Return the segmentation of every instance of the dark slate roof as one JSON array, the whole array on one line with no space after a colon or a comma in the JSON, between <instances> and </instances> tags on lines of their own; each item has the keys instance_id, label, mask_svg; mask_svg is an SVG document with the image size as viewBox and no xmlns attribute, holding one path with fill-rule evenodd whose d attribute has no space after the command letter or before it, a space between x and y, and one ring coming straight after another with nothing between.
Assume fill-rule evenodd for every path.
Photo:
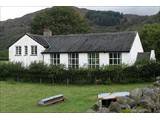
<instances>
[{"instance_id":1,"label":"dark slate roof","mask_svg":"<svg viewBox=\"0 0 160 120\"><path fill-rule=\"evenodd\" d=\"M129 32L123 32L105 33L98 33L80 34L62 35L56 35L49 37L45 37L45 36L29 34L29 36L42 45L47 48L44 52L45 53L56 52L60 52L64 53L69 52L129 52L131 48L133 42L135 38L137 32L131 31Z\"/></svg>"},{"instance_id":2,"label":"dark slate roof","mask_svg":"<svg viewBox=\"0 0 160 120\"><path fill-rule=\"evenodd\" d=\"M34 40L41 45L46 48L50 47L49 46L48 41L47 43L48 38L44 36L40 35L37 35L28 33L25 35L27 35L33 39Z\"/></svg>"},{"instance_id":3,"label":"dark slate roof","mask_svg":"<svg viewBox=\"0 0 160 120\"><path fill-rule=\"evenodd\" d=\"M144 52L142 53L138 53L137 57L137 61L141 61L146 60L144 61L148 60L146 61L150 60L150 54L152 53L148 52Z\"/></svg>"}]
</instances>

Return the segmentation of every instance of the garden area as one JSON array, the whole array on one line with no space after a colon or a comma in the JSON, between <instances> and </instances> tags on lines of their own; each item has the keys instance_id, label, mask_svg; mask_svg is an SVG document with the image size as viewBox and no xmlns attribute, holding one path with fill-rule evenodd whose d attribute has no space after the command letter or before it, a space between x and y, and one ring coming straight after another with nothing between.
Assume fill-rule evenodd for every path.
<instances>
[{"instance_id":1,"label":"garden area","mask_svg":"<svg viewBox=\"0 0 160 120\"><path fill-rule=\"evenodd\" d=\"M145 83L123 84L102 85L53 85L49 84L29 83L14 82L12 79L4 81L0 81L0 112L85 112L93 106L97 101L97 94L100 93L106 92L125 91L129 91L135 88L140 88L145 87L151 84L152 83ZM48 106L38 106L38 101L44 98L52 96L59 94L63 94L65 98L64 102Z\"/></svg>"},{"instance_id":2,"label":"garden area","mask_svg":"<svg viewBox=\"0 0 160 120\"><path fill-rule=\"evenodd\" d=\"M112 92L129 91L135 88L142 88L152 84L160 74L160 62L152 62L140 64L136 64L132 66L121 65L111 66L103 66L98 69L78 68L80 69L67 69L62 65L56 66L52 65L48 65L41 63L33 63L29 66L25 67L20 63L1 62L0 65L0 112L85 112L93 106L97 101L97 94L107 92ZM39 106L38 101L45 98L53 96L58 94L63 94L65 98L64 102L53 105L47 106Z\"/></svg>"}]
</instances>

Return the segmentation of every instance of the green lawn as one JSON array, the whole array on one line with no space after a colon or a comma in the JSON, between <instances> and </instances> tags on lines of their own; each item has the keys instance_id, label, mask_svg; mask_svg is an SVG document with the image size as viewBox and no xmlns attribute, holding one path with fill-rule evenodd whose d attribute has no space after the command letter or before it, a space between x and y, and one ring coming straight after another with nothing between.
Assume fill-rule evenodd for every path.
<instances>
[{"instance_id":1,"label":"green lawn","mask_svg":"<svg viewBox=\"0 0 160 120\"><path fill-rule=\"evenodd\" d=\"M79 86L69 85L71 86L59 85L53 86L44 84L40 84L22 83L0 82L0 83L0 112L86 112L96 101L97 94L103 92L124 91L130 90L139 87L143 87L149 85L150 83L137 84L119 85L91 85ZM40 99L51 96L52 96L58 94L64 94L65 98L66 98L65 102L49 106L38 106L37 103Z\"/></svg>"}]
</instances>

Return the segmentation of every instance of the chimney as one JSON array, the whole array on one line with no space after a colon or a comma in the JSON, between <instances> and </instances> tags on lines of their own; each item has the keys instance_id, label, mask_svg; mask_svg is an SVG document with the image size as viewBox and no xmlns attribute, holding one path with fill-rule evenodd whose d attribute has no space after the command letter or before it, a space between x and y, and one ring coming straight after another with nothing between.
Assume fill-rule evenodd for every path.
<instances>
[{"instance_id":1,"label":"chimney","mask_svg":"<svg viewBox=\"0 0 160 120\"><path fill-rule=\"evenodd\" d=\"M156 59L155 54L155 50L151 50L150 56L150 60L154 60L155 62Z\"/></svg>"},{"instance_id":2,"label":"chimney","mask_svg":"<svg viewBox=\"0 0 160 120\"><path fill-rule=\"evenodd\" d=\"M52 36L52 31L49 29L48 28L44 28L43 35L44 36Z\"/></svg>"}]
</instances>

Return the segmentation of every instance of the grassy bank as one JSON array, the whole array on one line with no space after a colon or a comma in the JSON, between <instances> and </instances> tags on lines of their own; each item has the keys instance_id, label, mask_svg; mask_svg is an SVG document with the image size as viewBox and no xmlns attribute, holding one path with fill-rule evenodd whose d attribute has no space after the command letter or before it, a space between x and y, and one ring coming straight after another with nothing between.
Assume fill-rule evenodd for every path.
<instances>
[{"instance_id":1,"label":"grassy bank","mask_svg":"<svg viewBox=\"0 0 160 120\"><path fill-rule=\"evenodd\" d=\"M97 94L103 92L123 91L127 91L132 89L137 88L143 87L148 85L151 83L131 84L119 85L121 84L115 85L95 85L77 86L69 85L71 86L59 85L54 85L56 86L45 84L38 84L24 83L10 82L6 82L0 81L0 112L86 112L86 110L90 108L96 101ZM64 94L64 95L66 99L65 102L49 106L38 106L37 103L40 99L58 94L61 94L59 93Z\"/></svg>"}]
</instances>

